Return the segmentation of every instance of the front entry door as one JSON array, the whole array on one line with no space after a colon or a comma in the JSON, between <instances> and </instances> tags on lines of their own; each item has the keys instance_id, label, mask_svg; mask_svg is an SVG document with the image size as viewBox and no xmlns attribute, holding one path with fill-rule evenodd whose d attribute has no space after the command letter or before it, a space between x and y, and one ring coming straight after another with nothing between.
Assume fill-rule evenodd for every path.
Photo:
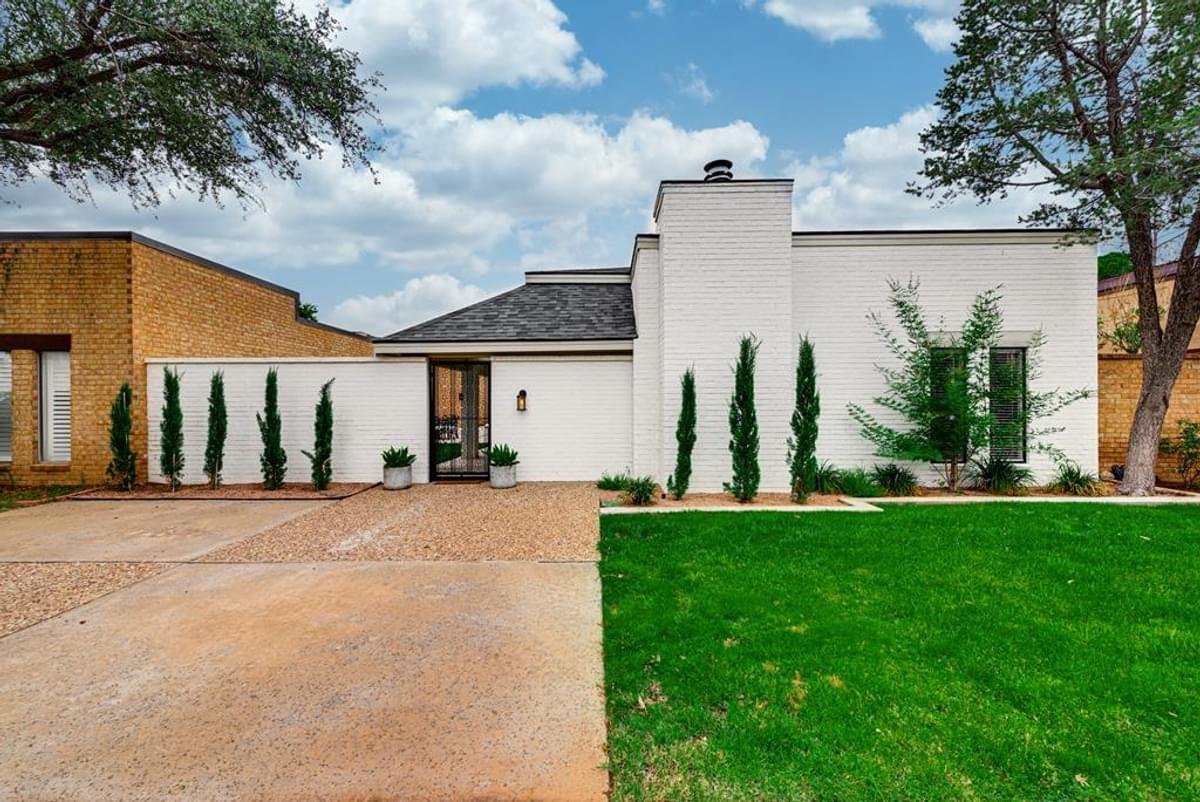
<instances>
[{"instance_id":1,"label":"front entry door","mask_svg":"<svg viewBox=\"0 0 1200 802\"><path fill-rule=\"evenodd\" d=\"M460 478L480 478L488 476L488 462L486 451L490 444L490 362L430 362L431 454L431 479Z\"/></svg>"}]
</instances>

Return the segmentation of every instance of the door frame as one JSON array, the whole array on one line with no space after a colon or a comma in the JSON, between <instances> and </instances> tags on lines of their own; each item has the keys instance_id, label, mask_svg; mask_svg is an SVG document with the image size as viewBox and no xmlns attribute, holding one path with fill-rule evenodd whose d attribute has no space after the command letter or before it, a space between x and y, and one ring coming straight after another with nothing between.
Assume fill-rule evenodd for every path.
<instances>
[{"instance_id":1,"label":"door frame","mask_svg":"<svg viewBox=\"0 0 1200 802\"><path fill-rule=\"evenodd\" d=\"M427 378L428 390L427 451L429 455L429 481L476 481L488 478L489 472L486 465L484 472L458 473L439 475L437 471L436 454L437 438L436 434L437 402L436 371L437 367L466 367L472 365L484 365L487 369L487 418L489 447L495 441L492 411L492 364L489 358L457 358L437 359L429 358L428 363L428 374Z\"/></svg>"}]
</instances>

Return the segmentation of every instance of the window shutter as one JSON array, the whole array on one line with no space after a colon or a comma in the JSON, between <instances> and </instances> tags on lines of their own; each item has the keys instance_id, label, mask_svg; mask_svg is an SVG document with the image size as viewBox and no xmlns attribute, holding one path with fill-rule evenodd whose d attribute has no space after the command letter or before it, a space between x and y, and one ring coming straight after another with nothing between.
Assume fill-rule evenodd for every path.
<instances>
[{"instance_id":1,"label":"window shutter","mask_svg":"<svg viewBox=\"0 0 1200 802\"><path fill-rule=\"evenodd\" d=\"M12 458L12 362L10 353L0 351L0 462L10 462Z\"/></svg>"},{"instance_id":2,"label":"window shutter","mask_svg":"<svg viewBox=\"0 0 1200 802\"><path fill-rule=\"evenodd\" d=\"M41 459L45 462L69 462L71 457L71 400L69 352L41 352Z\"/></svg>"},{"instance_id":3,"label":"window shutter","mask_svg":"<svg viewBox=\"0 0 1200 802\"><path fill-rule=\"evenodd\" d=\"M1026 447L1027 434L1023 420L1026 395L1026 352L1024 348L997 348L991 350L989 364L990 409L993 420L990 449L991 457L1016 462L1025 462L1027 458Z\"/></svg>"}]
</instances>

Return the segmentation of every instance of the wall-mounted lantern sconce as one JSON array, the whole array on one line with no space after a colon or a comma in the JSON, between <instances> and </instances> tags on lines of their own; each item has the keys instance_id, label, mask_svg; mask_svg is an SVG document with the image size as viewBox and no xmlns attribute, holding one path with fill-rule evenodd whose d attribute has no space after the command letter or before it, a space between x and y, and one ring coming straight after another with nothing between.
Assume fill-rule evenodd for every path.
<instances>
[{"instance_id":1,"label":"wall-mounted lantern sconce","mask_svg":"<svg viewBox=\"0 0 1200 802\"><path fill-rule=\"evenodd\" d=\"M518 392L516 401L517 405L517 411L522 412L526 411L526 403L527 395L526 391L523 389Z\"/></svg>"}]
</instances>

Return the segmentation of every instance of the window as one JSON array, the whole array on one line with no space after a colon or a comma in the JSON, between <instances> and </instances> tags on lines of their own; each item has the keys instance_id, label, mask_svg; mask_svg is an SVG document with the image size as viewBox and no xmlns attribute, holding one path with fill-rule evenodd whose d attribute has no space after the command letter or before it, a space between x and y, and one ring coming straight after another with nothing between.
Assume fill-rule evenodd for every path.
<instances>
[{"instance_id":1,"label":"window","mask_svg":"<svg viewBox=\"0 0 1200 802\"><path fill-rule=\"evenodd\" d=\"M40 354L39 372L40 376L39 396L40 400L40 461L45 462L69 462L71 457L71 412L70 353L65 351L45 351Z\"/></svg>"},{"instance_id":2,"label":"window","mask_svg":"<svg viewBox=\"0 0 1200 802\"><path fill-rule=\"evenodd\" d=\"M959 430L953 410L965 404L966 354L962 348L933 348L930 355L931 405L932 416L931 425L931 442L946 460L957 451L960 461L965 460L967 448L966 433Z\"/></svg>"},{"instance_id":3,"label":"window","mask_svg":"<svg viewBox=\"0 0 1200 802\"><path fill-rule=\"evenodd\" d=\"M1026 385L1027 376L1026 363L1026 350L1022 348L995 348L990 351L989 369L990 409L993 421L990 439L991 456L1015 462L1025 462L1027 458L1027 433L1025 423Z\"/></svg>"},{"instance_id":4,"label":"window","mask_svg":"<svg viewBox=\"0 0 1200 802\"><path fill-rule=\"evenodd\" d=\"M0 462L11 462L12 456L12 368L11 353L0 350Z\"/></svg>"}]
</instances>

